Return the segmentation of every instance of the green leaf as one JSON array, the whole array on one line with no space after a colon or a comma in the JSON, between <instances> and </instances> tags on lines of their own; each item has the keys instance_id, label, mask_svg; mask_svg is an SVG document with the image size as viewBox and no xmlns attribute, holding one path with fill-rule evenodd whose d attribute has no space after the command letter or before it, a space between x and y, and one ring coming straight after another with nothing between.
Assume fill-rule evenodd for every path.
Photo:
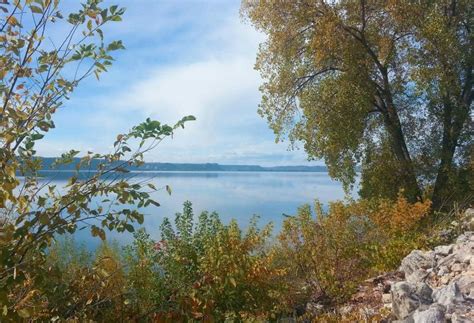
<instances>
[{"instance_id":1,"label":"green leaf","mask_svg":"<svg viewBox=\"0 0 474 323\"><path fill-rule=\"evenodd\" d=\"M24 308L17 311L18 315L22 318L26 318L25 319L30 317L30 313L29 313L28 309Z\"/></svg>"},{"instance_id":2,"label":"green leaf","mask_svg":"<svg viewBox=\"0 0 474 323\"><path fill-rule=\"evenodd\" d=\"M37 134L32 134L31 136L31 140L35 141L36 140L42 139L44 136L43 134L35 133Z\"/></svg>"},{"instance_id":3,"label":"green leaf","mask_svg":"<svg viewBox=\"0 0 474 323\"><path fill-rule=\"evenodd\" d=\"M45 213L41 213L39 216L39 220L41 224L46 225L50 224L49 223L49 218L47 214Z\"/></svg>"},{"instance_id":4,"label":"green leaf","mask_svg":"<svg viewBox=\"0 0 474 323\"><path fill-rule=\"evenodd\" d=\"M27 143L26 141L25 148L27 150L29 150L33 148L34 144L34 142L32 141L28 141Z\"/></svg>"},{"instance_id":5,"label":"green leaf","mask_svg":"<svg viewBox=\"0 0 474 323\"><path fill-rule=\"evenodd\" d=\"M30 6L30 10L34 13L42 14L43 12L43 11L40 7L34 6Z\"/></svg>"},{"instance_id":6,"label":"green leaf","mask_svg":"<svg viewBox=\"0 0 474 323\"><path fill-rule=\"evenodd\" d=\"M152 204L158 207L161 205L157 202L151 199L147 200Z\"/></svg>"}]
</instances>

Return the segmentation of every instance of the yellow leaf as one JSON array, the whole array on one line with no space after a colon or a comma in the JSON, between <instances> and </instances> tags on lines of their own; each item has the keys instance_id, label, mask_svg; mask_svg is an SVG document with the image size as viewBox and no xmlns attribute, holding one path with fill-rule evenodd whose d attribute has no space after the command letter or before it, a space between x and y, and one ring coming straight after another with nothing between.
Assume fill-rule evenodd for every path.
<instances>
[{"instance_id":1,"label":"yellow leaf","mask_svg":"<svg viewBox=\"0 0 474 323\"><path fill-rule=\"evenodd\" d=\"M9 24L13 26L18 25L19 25L19 23L17 19L13 16L10 16L7 21L8 21Z\"/></svg>"}]
</instances>

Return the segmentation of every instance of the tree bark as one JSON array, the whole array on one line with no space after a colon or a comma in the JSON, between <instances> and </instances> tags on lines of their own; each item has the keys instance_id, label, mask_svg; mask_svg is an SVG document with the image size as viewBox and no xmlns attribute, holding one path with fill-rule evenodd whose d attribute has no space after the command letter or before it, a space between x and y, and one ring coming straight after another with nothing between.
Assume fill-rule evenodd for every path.
<instances>
[{"instance_id":1,"label":"tree bark","mask_svg":"<svg viewBox=\"0 0 474 323\"><path fill-rule=\"evenodd\" d=\"M389 103L387 106L387 110L384 114L384 123L389 135L393 152L399 163L402 176L400 179L403 182L402 187L404 188L406 196L408 197L410 201L414 202L422 199L421 189L418 184L412 161L406 143L400 121L397 113L393 105Z\"/></svg>"},{"instance_id":2,"label":"tree bark","mask_svg":"<svg viewBox=\"0 0 474 323\"><path fill-rule=\"evenodd\" d=\"M455 152L458 145L460 136L465 123L468 120L471 108L473 96L473 74L472 55L473 41L470 28L468 27L464 29L467 33L467 39L469 39L470 53L467 64L464 67L464 82L461 93L457 94L452 98L448 91L443 98L443 114L442 119L443 132L442 136L440 161L432 195L432 208L435 210L440 210L444 208L450 207L451 191L449 188L449 182L452 172ZM450 19L456 15L456 1L452 1L450 7L445 11Z\"/></svg>"},{"instance_id":3,"label":"tree bark","mask_svg":"<svg viewBox=\"0 0 474 323\"><path fill-rule=\"evenodd\" d=\"M440 210L446 207L449 207L450 191L448 187L453 165L454 156L464 124L469 116L469 110L472 103L472 96L470 93L468 96L464 96L463 102L459 105L454 106L450 100L446 98L444 103L443 118L443 135L441 145L441 149L440 162L434 186L432 198L432 206L434 210Z\"/></svg>"},{"instance_id":4,"label":"tree bark","mask_svg":"<svg viewBox=\"0 0 474 323\"><path fill-rule=\"evenodd\" d=\"M393 101L393 97L391 91L387 68L383 66L379 68L383 81L381 88L384 89L380 92L380 98L383 103L383 107L382 112L386 129L389 135L393 153L399 163L401 175L402 186L405 190L405 194L412 203L422 199L422 195L421 190L418 184L416 175L411 157L408 149L398 113Z\"/></svg>"}]
</instances>

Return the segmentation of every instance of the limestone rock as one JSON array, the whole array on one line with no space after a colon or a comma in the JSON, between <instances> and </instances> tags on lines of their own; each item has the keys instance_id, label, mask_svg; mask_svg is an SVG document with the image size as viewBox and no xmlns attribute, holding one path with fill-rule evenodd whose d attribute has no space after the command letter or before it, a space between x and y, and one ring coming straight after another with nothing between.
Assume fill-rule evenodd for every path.
<instances>
[{"instance_id":1,"label":"limestone rock","mask_svg":"<svg viewBox=\"0 0 474 323\"><path fill-rule=\"evenodd\" d=\"M403 259L399 270L405 273L406 279L410 281L417 281L425 278L428 274L426 271L426 269L433 267L434 261L434 254L429 252L425 252L418 250L413 250L410 254Z\"/></svg>"},{"instance_id":2,"label":"limestone rock","mask_svg":"<svg viewBox=\"0 0 474 323\"><path fill-rule=\"evenodd\" d=\"M444 306L439 304L432 304L428 309L424 310L418 309L413 313L412 318L414 323L434 323L445 322L445 312L446 310Z\"/></svg>"},{"instance_id":3,"label":"limestone rock","mask_svg":"<svg viewBox=\"0 0 474 323\"><path fill-rule=\"evenodd\" d=\"M436 247L433 251L426 251L415 250L402 260L399 270L405 274L405 280L391 285L392 307L392 316L404 323L413 322L419 323L426 322L450 322L455 323L474 322L474 232L470 231L460 235L453 244ZM474 210L472 210L469 219L474 219Z\"/></svg>"},{"instance_id":4,"label":"limestone rock","mask_svg":"<svg viewBox=\"0 0 474 323\"><path fill-rule=\"evenodd\" d=\"M446 245L442 246L438 246L434 248L434 251L436 255L446 256L446 255L450 254L453 250L453 245Z\"/></svg>"},{"instance_id":5,"label":"limestone rock","mask_svg":"<svg viewBox=\"0 0 474 323\"><path fill-rule=\"evenodd\" d=\"M458 286L456 282L452 282L446 286L441 287L434 291L433 294L433 300L438 303L446 306L464 301L464 298L460 291Z\"/></svg>"},{"instance_id":6,"label":"limestone rock","mask_svg":"<svg viewBox=\"0 0 474 323\"><path fill-rule=\"evenodd\" d=\"M462 275L461 275L456 279L456 283L460 291L463 296L473 298L474 300L474 272L468 272Z\"/></svg>"},{"instance_id":7,"label":"limestone rock","mask_svg":"<svg viewBox=\"0 0 474 323\"><path fill-rule=\"evenodd\" d=\"M398 282L392 286L392 292L391 290L392 300L392 306L393 312L398 319L403 319L407 318L410 314L412 312L418 308L420 304L419 300L415 293L413 286L406 282Z\"/></svg>"}]
</instances>

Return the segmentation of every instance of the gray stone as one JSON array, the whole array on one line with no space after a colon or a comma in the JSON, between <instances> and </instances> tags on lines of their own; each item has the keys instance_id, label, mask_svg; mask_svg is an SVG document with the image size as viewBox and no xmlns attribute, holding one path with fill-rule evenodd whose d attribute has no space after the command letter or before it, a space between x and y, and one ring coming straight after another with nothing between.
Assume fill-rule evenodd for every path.
<instances>
[{"instance_id":1,"label":"gray stone","mask_svg":"<svg viewBox=\"0 0 474 323\"><path fill-rule=\"evenodd\" d=\"M392 293L392 306L393 312L398 319L404 319L408 317L411 313L419 307L419 301L414 293L414 289L409 283L405 282L398 282L392 286L391 295Z\"/></svg>"},{"instance_id":2,"label":"gray stone","mask_svg":"<svg viewBox=\"0 0 474 323\"><path fill-rule=\"evenodd\" d=\"M432 323L445 322L445 307L439 304L432 304L429 308L425 310L417 309L412 315L414 323Z\"/></svg>"},{"instance_id":3,"label":"gray stone","mask_svg":"<svg viewBox=\"0 0 474 323\"><path fill-rule=\"evenodd\" d=\"M434 258L432 254L418 250L414 250L402 260L399 270L405 273L406 276L408 276L420 269L427 269L433 266L434 262Z\"/></svg>"},{"instance_id":4,"label":"gray stone","mask_svg":"<svg viewBox=\"0 0 474 323\"><path fill-rule=\"evenodd\" d=\"M434 301L438 303L446 306L464 301L464 298L460 291L456 282L452 282L446 286L443 286L435 290L432 295Z\"/></svg>"},{"instance_id":5,"label":"gray stone","mask_svg":"<svg viewBox=\"0 0 474 323\"><path fill-rule=\"evenodd\" d=\"M438 276L442 276L447 274L448 272L449 274L449 270L448 267L444 266L440 266L442 267L439 267L438 272Z\"/></svg>"},{"instance_id":6,"label":"gray stone","mask_svg":"<svg viewBox=\"0 0 474 323\"><path fill-rule=\"evenodd\" d=\"M451 253L452 253L453 249L453 245L444 245L442 246L438 246L434 248L434 250L435 254L445 256Z\"/></svg>"},{"instance_id":7,"label":"gray stone","mask_svg":"<svg viewBox=\"0 0 474 323\"><path fill-rule=\"evenodd\" d=\"M460 263L456 263L451 266L451 271L456 272L461 272L463 269L463 265Z\"/></svg>"},{"instance_id":8,"label":"gray stone","mask_svg":"<svg viewBox=\"0 0 474 323\"><path fill-rule=\"evenodd\" d=\"M448 322L457 323L474 322L474 232L466 232L459 236L454 245L440 246L430 253L417 250L411 252L402 262L399 270L405 273L405 281L396 283L391 285L392 307L392 316L404 323L411 322L419 323L426 322ZM433 290L428 284L439 287ZM386 295L382 299L387 299Z\"/></svg>"},{"instance_id":9,"label":"gray stone","mask_svg":"<svg viewBox=\"0 0 474 323\"><path fill-rule=\"evenodd\" d=\"M469 264L474 254L474 242L469 242L471 243L466 243L462 245L456 253L456 260L461 263Z\"/></svg>"},{"instance_id":10,"label":"gray stone","mask_svg":"<svg viewBox=\"0 0 474 323\"><path fill-rule=\"evenodd\" d=\"M457 276L456 281L455 281L462 295L474 298L474 272L468 272L458 277Z\"/></svg>"},{"instance_id":11,"label":"gray stone","mask_svg":"<svg viewBox=\"0 0 474 323\"><path fill-rule=\"evenodd\" d=\"M457 261L456 258L457 255L453 253L439 260L438 259L437 266L440 267L442 266L449 267Z\"/></svg>"},{"instance_id":12,"label":"gray stone","mask_svg":"<svg viewBox=\"0 0 474 323\"><path fill-rule=\"evenodd\" d=\"M440 266L437 274L438 276L442 276L448 273L449 271L449 269L445 266Z\"/></svg>"},{"instance_id":13,"label":"gray stone","mask_svg":"<svg viewBox=\"0 0 474 323\"><path fill-rule=\"evenodd\" d=\"M473 234L473 232L465 232L465 233L461 235L456 239L456 243L459 244L471 241L471 238Z\"/></svg>"},{"instance_id":14,"label":"gray stone","mask_svg":"<svg viewBox=\"0 0 474 323\"><path fill-rule=\"evenodd\" d=\"M432 298L432 294L433 290L426 283L420 282L422 283L417 283L415 287L415 291L414 291L419 300L420 304L430 304L433 302Z\"/></svg>"},{"instance_id":15,"label":"gray stone","mask_svg":"<svg viewBox=\"0 0 474 323\"><path fill-rule=\"evenodd\" d=\"M470 319L467 314L465 314L453 313L451 316L451 323L471 323L473 322L472 317Z\"/></svg>"},{"instance_id":16,"label":"gray stone","mask_svg":"<svg viewBox=\"0 0 474 323\"><path fill-rule=\"evenodd\" d=\"M416 270L410 274L405 276L405 278L409 283L416 284L416 283L424 281L428 276L429 274L426 270L422 269L418 269Z\"/></svg>"}]
</instances>

